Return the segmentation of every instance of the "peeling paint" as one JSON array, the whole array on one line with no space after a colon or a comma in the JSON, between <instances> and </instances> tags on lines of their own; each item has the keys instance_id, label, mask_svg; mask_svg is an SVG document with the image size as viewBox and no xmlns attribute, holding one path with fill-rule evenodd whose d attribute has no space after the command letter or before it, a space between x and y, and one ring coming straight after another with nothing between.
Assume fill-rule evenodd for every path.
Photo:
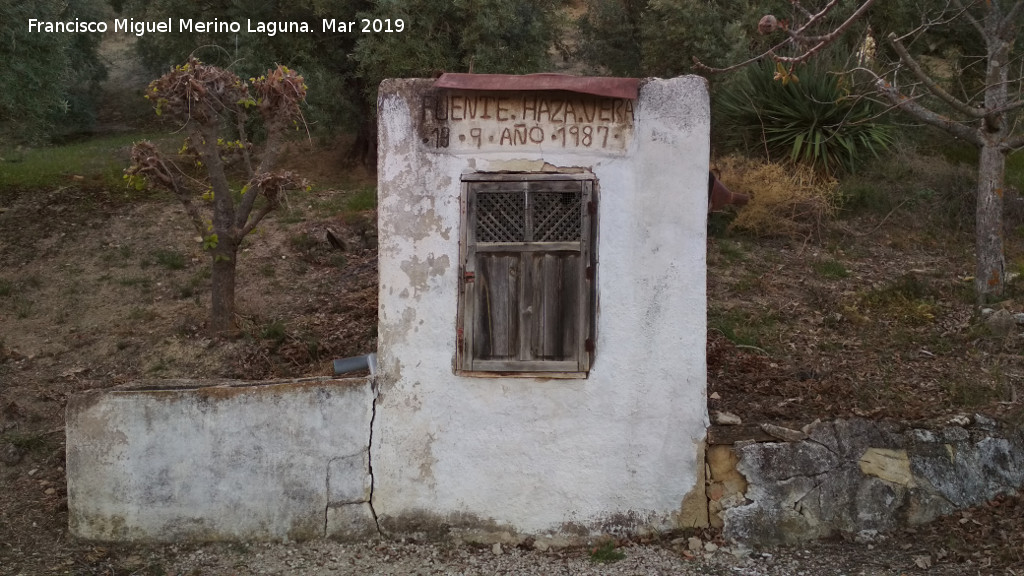
<instances>
[{"instance_id":1,"label":"peeling paint","mask_svg":"<svg viewBox=\"0 0 1024 576\"><path fill-rule=\"evenodd\" d=\"M421 292L428 290L430 285L436 278L443 277L450 267L450 262L447 254L437 257L433 254L429 254L426 258L421 260L417 255L408 260L401 263L400 267L408 278L410 286L414 289L411 298L418 299Z\"/></svg>"},{"instance_id":2,"label":"peeling paint","mask_svg":"<svg viewBox=\"0 0 1024 576\"><path fill-rule=\"evenodd\" d=\"M372 452L374 465L373 505L385 533L396 535L443 529L462 513L509 527L509 534L562 534L574 525L589 535L620 520L625 532L707 523L701 442L678 442L679 438L703 439L707 422L705 391L706 220L709 112L705 81L695 77L647 81L635 105L630 140L614 154L581 147L529 146L464 153L463 148L439 146L443 117L422 125L419 118L383 119L379 151L386 170L379 170L381 317L378 345L381 374ZM598 270L597 359L585 379L561 380L538 374L454 374L460 260L461 177L476 172L590 172L597 179ZM429 80L401 80L382 84L381 101L405 101L381 114L414 109L425 99L438 97ZM430 214L429 226L419 220L422 213ZM413 515L417 522L396 521Z\"/></svg>"}]
</instances>

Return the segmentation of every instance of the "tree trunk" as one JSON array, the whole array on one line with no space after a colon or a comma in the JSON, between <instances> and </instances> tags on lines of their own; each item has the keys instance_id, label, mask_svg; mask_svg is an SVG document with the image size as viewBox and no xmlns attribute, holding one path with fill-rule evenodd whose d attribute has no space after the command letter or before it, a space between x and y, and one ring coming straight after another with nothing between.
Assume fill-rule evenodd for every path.
<instances>
[{"instance_id":1,"label":"tree trunk","mask_svg":"<svg viewBox=\"0 0 1024 576\"><path fill-rule=\"evenodd\" d=\"M1006 157L998 145L987 143L982 146L979 161L976 213L976 265L975 286L979 306L997 299L1002 295L1004 286L1003 226L1002 216L1005 167Z\"/></svg>"},{"instance_id":2,"label":"tree trunk","mask_svg":"<svg viewBox=\"0 0 1024 576\"><path fill-rule=\"evenodd\" d=\"M213 249L213 257L211 283L211 310L210 335L220 337L234 337L237 333L237 327L235 321L235 287L236 265L236 246L231 246L226 238Z\"/></svg>"}]
</instances>

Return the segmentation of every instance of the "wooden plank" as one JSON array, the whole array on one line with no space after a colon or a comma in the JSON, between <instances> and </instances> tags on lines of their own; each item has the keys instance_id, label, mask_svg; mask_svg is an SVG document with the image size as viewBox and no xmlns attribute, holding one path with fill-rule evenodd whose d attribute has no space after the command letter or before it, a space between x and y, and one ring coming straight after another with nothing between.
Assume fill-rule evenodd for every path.
<instances>
[{"instance_id":1,"label":"wooden plank","mask_svg":"<svg viewBox=\"0 0 1024 576\"><path fill-rule=\"evenodd\" d=\"M531 287L533 298L532 305L537 315L530 327L531 359L544 360L570 360L578 362L578 343L581 336L579 332L580 296L579 271L580 262L579 253L538 253L531 258L531 268L534 281Z\"/></svg>"},{"instance_id":2,"label":"wooden plank","mask_svg":"<svg viewBox=\"0 0 1024 576\"><path fill-rule=\"evenodd\" d=\"M465 174L461 178L463 182L523 182L540 180L545 181L574 180L581 181L592 180L596 177L591 173L587 172L573 173L555 173L551 172L539 173L504 173L494 172L490 173L482 172Z\"/></svg>"},{"instance_id":3,"label":"wooden plank","mask_svg":"<svg viewBox=\"0 0 1024 576\"><path fill-rule=\"evenodd\" d=\"M476 319L475 318L473 352L475 360L515 359L519 357L520 342L519 303L519 257L515 255L491 254L477 254L476 263L475 291L478 297L474 303Z\"/></svg>"},{"instance_id":4,"label":"wooden plank","mask_svg":"<svg viewBox=\"0 0 1024 576\"><path fill-rule=\"evenodd\" d=\"M587 342L596 343L596 282L597 264L595 254L597 236L595 224L596 220L590 209L593 205L596 214L596 196L594 179L583 182L582 201L582 226L580 263L578 270L578 281L580 288L579 315L577 319L579 337L577 345L578 370L588 373L591 364L593 349L587 351Z\"/></svg>"},{"instance_id":5,"label":"wooden plank","mask_svg":"<svg viewBox=\"0 0 1024 576\"><path fill-rule=\"evenodd\" d=\"M514 361L492 360L478 360L474 362L474 370L481 371L512 372L545 372L549 371L558 372L569 372L577 370L577 363L573 361L564 362L548 361Z\"/></svg>"},{"instance_id":6,"label":"wooden plank","mask_svg":"<svg viewBox=\"0 0 1024 576\"><path fill-rule=\"evenodd\" d=\"M456 370L457 375L461 376L479 378L523 378L546 379L586 379L588 374L577 371L574 366L570 371L535 371L531 372L509 371Z\"/></svg>"},{"instance_id":7,"label":"wooden plank","mask_svg":"<svg viewBox=\"0 0 1024 576\"><path fill-rule=\"evenodd\" d=\"M582 247L580 242L522 242L510 243L478 242L475 249L479 252L565 252L569 251L580 252Z\"/></svg>"}]
</instances>

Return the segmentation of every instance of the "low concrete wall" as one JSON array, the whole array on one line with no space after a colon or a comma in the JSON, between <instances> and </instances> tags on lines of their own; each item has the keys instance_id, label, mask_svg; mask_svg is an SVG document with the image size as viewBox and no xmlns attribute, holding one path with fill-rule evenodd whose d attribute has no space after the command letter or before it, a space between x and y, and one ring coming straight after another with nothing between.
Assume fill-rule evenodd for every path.
<instances>
[{"instance_id":1,"label":"low concrete wall","mask_svg":"<svg viewBox=\"0 0 1024 576\"><path fill-rule=\"evenodd\" d=\"M193 382L163 383L161 389L121 389L92 391L73 398L67 407L67 463L69 522L72 535L97 540L140 540L303 539L327 536L356 539L377 532L369 502L371 487L368 450L374 399L369 379L321 380L254 384L234 382L203 386Z\"/></svg>"},{"instance_id":2,"label":"low concrete wall","mask_svg":"<svg viewBox=\"0 0 1024 576\"><path fill-rule=\"evenodd\" d=\"M968 425L952 425L936 430L901 428L895 424L856 420L816 423L801 431L774 429L793 441L783 442L738 442L731 450L738 459L730 471L730 451L715 445L709 453L709 482L713 523L724 517L724 534L730 540L759 545L789 544L822 537L838 532L871 534L928 522L942 515L983 503L1002 493L1011 493L1024 486L1024 430L999 430L993 420L977 414ZM735 493L739 483L734 471L739 471L746 483L744 494Z\"/></svg>"}]
</instances>

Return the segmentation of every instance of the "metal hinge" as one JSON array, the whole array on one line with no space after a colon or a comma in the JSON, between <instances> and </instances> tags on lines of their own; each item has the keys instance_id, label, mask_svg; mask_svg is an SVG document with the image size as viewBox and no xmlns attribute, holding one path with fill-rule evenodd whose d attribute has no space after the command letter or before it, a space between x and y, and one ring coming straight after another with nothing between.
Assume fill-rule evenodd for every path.
<instances>
[{"instance_id":1,"label":"metal hinge","mask_svg":"<svg viewBox=\"0 0 1024 576\"><path fill-rule=\"evenodd\" d=\"M465 283L466 282L471 282L475 281L475 273L470 271L468 271L463 274Z\"/></svg>"},{"instance_id":2,"label":"metal hinge","mask_svg":"<svg viewBox=\"0 0 1024 576\"><path fill-rule=\"evenodd\" d=\"M585 350L590 353L594 352L595 347L593 339L589 338L588 337L585 341Z\"/></svg>"}]
</instances>

